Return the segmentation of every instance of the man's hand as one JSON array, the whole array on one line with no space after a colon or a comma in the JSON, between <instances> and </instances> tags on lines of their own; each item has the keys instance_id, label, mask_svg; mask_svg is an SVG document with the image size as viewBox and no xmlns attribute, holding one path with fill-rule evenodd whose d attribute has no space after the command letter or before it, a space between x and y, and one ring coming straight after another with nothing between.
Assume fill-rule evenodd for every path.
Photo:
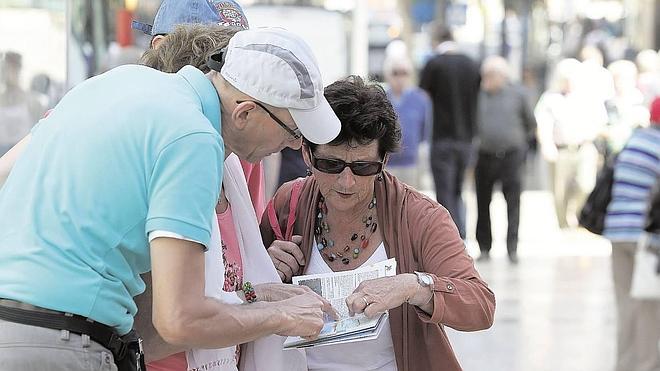
<instances>
[{"instance_id":1,"label":"man's hand","mask_svg":"<svg viewBox=\"0 0 660 371\"><path fill-rule=\"evenodd\" d=\"M330 303L324 298L310 290L309 292L281 301L274 303L284 316L281 329L277 334L284 336L300 336L311 340L316 338L323 327L324 321L324 312L334 319L338 319L338 315Z\"/></svg>"},{"instance_id":2,"label":"man's hand","mask_svg":"<svg viewBox=\"0 0 660 371\"><path fill-rule=\"evenodd\" d=\"M291 282L291 278L295 275L301 272L301 267L305 265L305 260L300 245L302 241L302 236L294 235L292 237L292 241L275 240L268 249L269 255L283 283L284 282Z\"/></svg>"},{"instance_id":3,"label":"man's hand","mask_svg":"<svg viewBox=\"0 0 660 371\"><path fill-rule=\"evenodd\" d=\"M312 291L309 287L301 285L270 283L264 283L253 286L257 297L257 300L264 301L268 301L268 302L285 300L299 295L303 295Z\"/></svg>"}]
</instances>

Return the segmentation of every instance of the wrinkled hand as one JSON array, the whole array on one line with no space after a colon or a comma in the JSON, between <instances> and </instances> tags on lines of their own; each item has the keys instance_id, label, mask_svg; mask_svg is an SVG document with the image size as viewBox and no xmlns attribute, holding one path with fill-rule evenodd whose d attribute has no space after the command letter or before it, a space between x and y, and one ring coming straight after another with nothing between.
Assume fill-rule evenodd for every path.
<instances>
[{"instance_id":1,"label":"wrinkled hand","mask_svg":"<svg viewBox=\"0 0 660 371\"><path fill-rule=\"evenodd\" d=\"M283 336L300 336L310 340L315 339L323 328L325 313L334 319L338 319L338 315L330 303L324 298L310 290L310 291L302 295L298 295L293 297L276 303L284 316L284 320L281 329L277 334Z\"/></svg>"},{"instance_id":2,"label":"wrinkled hand","mask_svg":"<svg viewBox=\"0 0 660 371\"><path fill-rule=\"evenodd\" d=\"M352 294L347 297L346 302L350 315L364 313L367 317L372 318L385 311L397 307L401 305L418 292L420 287L414 274L400 274L395 276L387 277L364 281L356 288Z\"/></svg>"},{"instance_id":3,"label":"wrinkled hand","mask_svg":"<svg viewBox=\"0 0 660 371\"><path fill-rule=\"evenodd\" d=\"M312 291L309 287L300 285L285 284L277 283L263 283L261 284L256 284L254 288L257 299L261 301L270 301L268 302L285 300L299 295L303 295Z\"/></svg>"},{"instance_id":4,"label":"wrinkled hand","mask_svg":"<svg viewBox=\"0 0 660 371\"><path fill-rule=\"evenodd\" d=\"M294 235L292 237L292 241L275 240L268 249L268 253L283 283L284 282L291 282L291 278L302 271L301 267L305 265L305 260L300 245L302 242L302 236Z\"/></svg>"}]
</instances>

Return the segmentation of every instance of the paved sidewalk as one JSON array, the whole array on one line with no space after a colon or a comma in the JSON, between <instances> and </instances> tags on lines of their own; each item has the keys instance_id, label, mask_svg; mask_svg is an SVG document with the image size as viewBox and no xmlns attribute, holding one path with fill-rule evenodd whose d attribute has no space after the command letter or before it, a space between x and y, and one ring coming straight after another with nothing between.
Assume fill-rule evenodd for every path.
<instances>
[{"instance_id":1,"label":"paved sidewalk","mask_svg":"<svg viewBox=\"0 0 660 371\"><path fill-rule=\"evenodd\" d=\"M520 263L516 266L508 263L505 246L506 212L501 194L496 194L491 207L494 233L493 259L486 263L478 263L477 268L496 294L497 306L494 326L490 330L474 333L466 333L448 330L452 344L465 371L610 371L613 367L615 347L615 314L609 255L612 249L606 240L582 230L562 231L558 229L553 210L551 196L546 191L524 192L521 204L520 244L519 249ZM474 196L468 192L466 199L468 210L468 252L476 258L479 250L474 239L475 209Z\"/></svg>"},{"instance_id":2,"label":"paved sidewalk","mask_svg":"<svg viewBox=\"0 0 660 371\"><path fill-rule=\"evenodd\" d=\"M609 258L596 256L582 257L522 257L518 266L512 267L504 257L495 259L488 263L478 265L478 269L496 293L497 306L494 326L490 330L474 333L465 333L448 330L451 341L465 371L608 371L613 368L615 345L615 324Z\"/></svg>"}]
</instances>

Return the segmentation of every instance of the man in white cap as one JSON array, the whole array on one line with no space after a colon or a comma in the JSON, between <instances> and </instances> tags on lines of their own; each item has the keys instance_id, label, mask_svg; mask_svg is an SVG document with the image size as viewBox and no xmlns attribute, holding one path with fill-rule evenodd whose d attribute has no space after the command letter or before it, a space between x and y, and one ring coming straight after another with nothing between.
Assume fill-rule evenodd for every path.
<instances>
[{"instance_id":1,"label":"man in white cap","mask_svg":"<svg viewBox=\"0 0 660 371\"><path fill-rule=\"evenodd\" d=\"M314 336L321 330L323 312L333 312L328 302L311 292L278 302L229 305L204 297L204 250L209 244L212 218L220 187L223 159L231 153L254 162L285 147L299 148L302 136L318 144L328 143L338 135L341 125L323 96L323 86L317 64L309 47L298 37L282 29L268 28L237 32L225 50L213 56L208 65L214 70L206 75L189 65L176 74L166 74L143 66L122 66L81 84L67 94L53 112L33 129L30 143L16 163L0 194L0 368L19 370L79 370L90 364L112 363L112 355L121 367L139 352L129 337L136 309L133 297L145 289L139 275L151 269L153 284L153 322L165 341L193 348L222 348L272 334ZM249 285L245 287L246 302L252 302L255 296Z\"/></svg>"}]
</instances>

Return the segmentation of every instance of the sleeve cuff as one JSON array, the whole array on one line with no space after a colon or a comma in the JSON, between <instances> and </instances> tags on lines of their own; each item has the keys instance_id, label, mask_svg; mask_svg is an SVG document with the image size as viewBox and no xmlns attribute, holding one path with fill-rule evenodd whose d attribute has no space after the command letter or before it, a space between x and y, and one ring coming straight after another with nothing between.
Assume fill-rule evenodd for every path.
<instances>
[{"instance_id":1,"label":"sleeve cuff","mask_svg":"<svg viewBox=\"0 0 660 371\"><path fill-rule=\"evenodd\" d=\"M205 246L204 247L205 251L209 249L203 244L199 241L191 239L176 233L168 231L160 230L156 230L148 233L148 239L151 243L154 239L162 237L178 239L192 242L200 244Z\"/></svg>"},{"instance_id":2,"label":"sleeve cuff","mask_svg":"<svg viewBox=\"0 0 660 371\"><path fill-rule=\"evenodd\" d=\"M206 229L184 222L172 219L160 217L154 217L146 221L146 229L150 242L154 237L152 239L152 232L160 232L164 231L171 234L176 235L181 237L181 239L199 243L204 246L206 251L208 249L210 242L210 231ZM156 236L159 237L173 237L171 236Z\"/></svg>"},{"instance_id":3,"label":"sleeve cuff","mask_svg":"<svg viewBox=\"0 0 660 371\"><path fill-rule=\"evenodd\" d=\"M414 308L421 320L426 323L441 324L445 310L445 295L453 295L457 291L454 285L450 280L438 277L432 274L429 274L433 277L434 283L433 293L434 307L433 315L430 315L419 308L415 306Z\"/></svg>"}]
</instances>

